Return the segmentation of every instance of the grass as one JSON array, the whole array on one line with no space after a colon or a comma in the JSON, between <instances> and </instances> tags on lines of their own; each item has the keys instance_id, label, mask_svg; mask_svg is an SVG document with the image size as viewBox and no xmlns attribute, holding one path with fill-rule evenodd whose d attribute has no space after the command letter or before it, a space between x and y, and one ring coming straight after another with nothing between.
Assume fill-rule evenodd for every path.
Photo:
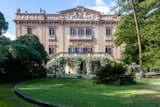
<instances>
[{"instance_id":1,"label":"grass","mask_svg":"<svg viewBox=\"0 0 160 107\"><path fill-rule=\"evenodd\" d=\"M14 89L13 91L14 84L0 84L0 107L37 107L34 105L29 103L18 97L14 94Z\"/></svg>"},{"instance_id":2,"label":"grass","mask_svg":"<svg viewBox=\"0 0 160 107\"><path fill-rule=\"evenodd\" d=\"M61 79L45 78L45 79L30 81L19 85L19 90L30 97L36 99L47 102L57 104L61 106L70 107L160 107L160 79L138 79L135 81L139 82L135 85L125 86L114 86L95 84L92 80L84 79Z\"/></svg>"}]
</instances>

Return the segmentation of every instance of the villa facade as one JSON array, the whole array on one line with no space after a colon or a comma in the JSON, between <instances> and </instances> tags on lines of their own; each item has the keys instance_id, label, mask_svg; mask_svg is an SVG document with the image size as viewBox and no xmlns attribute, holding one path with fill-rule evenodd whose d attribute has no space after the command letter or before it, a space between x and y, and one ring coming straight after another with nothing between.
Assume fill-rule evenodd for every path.
<instances>
[{"instance_id":1,"label":"villa facade","mask_svg":"<svg viewBox=\"0 0 160 107\"><path fill-rule=\"evenodd\" d=\"M27 33L32 33L38 36L38 37L45 48L50 57L54 57L56 55L61 53L65 54L88 55L86 54L98 55L102 55L107 54L112 56L112 57L116 59L120 59L121 57L121 48L123 47L115 47L113 43L114 38L113 34L115 31L116 26L118 22L118 18L111 15L105 15L100 13L100 12L93 10L80 6L79 6L75 8L62 11L56 14L46 14L44 10L40 9L40 13L22 13L20 9L17 9L15 22L16 24L16 33L17 37L18 37Z\"/></svg>"},{"instance_id":2,"label":"villa facade","mask_svg":"<svg viewBox=\"0 0 160 107\"><path fill-rule=\"evenodd\" d=\"M16 36L18 37L26 34L27 33L32 33L38 36L40 42L44 45L45 49L50 57L52 59L56 58L59 56L80 56L84 58L89 56L96 57L106 57L109 59L119 60L121 57L121 51L123 50L123 46L115 47L113 43L114 37L114 33L119 19L116 17L112 15L101 14L99 11L92 10L81 6L77 6L77 7L59 12L55 14L48 14L43 10L41 8L39 13L30 13L26 12L24 13L19 9L17 9L15 22L16 26Z\"/></svg>"}]
</instances>

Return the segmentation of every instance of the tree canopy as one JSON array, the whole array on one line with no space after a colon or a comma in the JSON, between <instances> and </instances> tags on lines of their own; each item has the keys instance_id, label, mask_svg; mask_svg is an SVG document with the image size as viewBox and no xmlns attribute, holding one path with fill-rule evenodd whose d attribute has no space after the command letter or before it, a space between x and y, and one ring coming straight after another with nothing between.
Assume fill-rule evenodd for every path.
<instances>
[{"instance_id":1,"label":"tree canopy","mask_svg":"<svg viewBox=\"0 0 160 107\"><path fill-rule=\"evenodd\" d=\"M45 76L46 72L46 70L44 66L43 65L46 61L47 57L47 53L45 51L43 46L40 42L38 38L34 35L29 35L27 34L22 37L20 37L16 40L8 44L1 47L0 50L0 81L16 81L25 80L31 78L35 78Z\"/></svg>"},{"instance_id":2,"label":"tree canopy","mask_svg":"<svg viewBox=\"0 0 160 107\"><path fill-rule=\"evenodd\" d=\"M159 31L160 25L160 12L158 11L157 11L152 15L148 17L146 17L146 14L151 10L159 6L160 5L160 1L158 0L136 0L136 7L137 15L140 31L140 33L142 41L142 55L143 61L146 66L156 67L160 67L160 60L159 62L160 54L160 29ZM123 8L125 11L128 10L128 13L122 15L115 33L115 37L116 37L115 41L114 41L116 45L126 44L126 48L124 52L123 53L123 61L128 64L132 63L133 62L138 62L138 52L136 36L136 31L133 16L133 14L129 6L129 4L127 7Z\"/></svg>"},{"instance_id":3,"label":"tree canopy","mask_svg":"<svg viewBox=\"0 0 160 107\"><path fill-rule=\"evenodd\" d=\"M2 33L6 32L8 28L8 21L7 23L4 16L0 11L0 35L2 35Z\"/></svg>"},{"instance_id":4,"label":"tree canopy","mask_svg":"<svg viewBox=\"0 0 160 107\"><path fill-rule=\"evenodd\" d=\"M1 47L10 43L12 41L10 39L4 36L0 36L0 47Z\"/></svg>"}]
</instances>

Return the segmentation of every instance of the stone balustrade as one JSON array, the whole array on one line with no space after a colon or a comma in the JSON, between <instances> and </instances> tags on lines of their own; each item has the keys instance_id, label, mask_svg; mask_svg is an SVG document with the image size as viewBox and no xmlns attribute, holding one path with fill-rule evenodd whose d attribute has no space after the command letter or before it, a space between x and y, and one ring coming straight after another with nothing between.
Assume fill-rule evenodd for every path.
<instances>
[{"instance_id":1,"label":"stone balustrade","mask_svg":"<svg viewBox=\"0 0 160 107\"><path fill-rule=\"evenodd\" d=\"M42 14L19 14L16 16L16 20L45 20L45 16Z\"/></svg>"},{"instance_id":2,"label":"stone balustrade","mask_svg":"<svg viewBox=\"0 0 160 107\"><path fill-rule=\"evenodd\" d=\"M59 15L51 14L46 14L46 19L49 20L59 20L61 18L57 16Z\"/></svg>"},{"instance_id":3,"label":"stone balustrade","mask_svg":"<svg viewBox=\"0 0 160 107\"><path fill-rule=\"evenodd\" d=\"M54 20L52 21L57 20L62 20L65 18L59 14L31 14L25 13L21 13L16 15L16 20ZM109 21L113 21L114 19L114 21L118 21L118 18L113 17L115 16L109 15L101 15L101 19L100 17L99 20ZM65 20L67 20L66 18ZM69 18L68 20L70 20ZM83 20L82 18L81 20Z\"/></svg>"},{"instance_id":4,"label":"stone balustrade","mask_svg":"<svg viewBox=\"0 0 160 107\"><path fill-rule=\"evenodd\" d=\"M86 35L80 36L76 35L72 37L69 35L69 39L72 40L92 40L93 36L91 35Z\"/></svg>"}]
</instances>

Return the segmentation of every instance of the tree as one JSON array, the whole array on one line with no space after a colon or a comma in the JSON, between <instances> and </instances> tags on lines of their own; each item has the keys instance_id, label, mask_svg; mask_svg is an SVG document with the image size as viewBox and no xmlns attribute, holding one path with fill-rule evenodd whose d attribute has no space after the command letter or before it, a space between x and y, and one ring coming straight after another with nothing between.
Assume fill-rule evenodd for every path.
<instances>
[{"instance_id":1,"label":"tree","mask_svg":"<svg viewBox=\"0 0 160 107\"><path fill-rule=\"evenodd\" d=\"M46 56L47 56L46 50L45 52L44 49L45 51L44 47L40 42L37 36L33 34L26 34L22 36L21 35L18 39L17 37L17 40L15 40L16 43L23 44L33 48L39 52L40 54L41 59L44 59L41 61L46 62L47 58Z\"/></svg>"},{"instance_id":2,"label":"tree","mask_svg":"<svg viewBox=\"0 0 160 107\"><path fill-rule=\"evenodd\" d=\"M45 54L46 56L44 56L45 51L43 47L43 46L38 39L35 38L38 38L32 35L32 36L27 35L29 36L23 36L23 40L22 38L19 38L11 43L0 48L0 81L19 81L28 79L33 78L37 78L42 77L46 75L46 70L44 66L43 65L47 59L47 54ZM28 41L29 44L28 44L24 40ZM29 42L28 40L32 39L31 38L33 39ZM34 45L36 46L33 46Z\"/></svg>"},{"instance_id":3,"label":"tree","mask_svg":"<svg viewBox=\"0 0 160 107\"><path fill-rule=\"evenodd\" d=\"M12 41L10 39L4 36L0 36L0 47L1 47L10 43Z\"/></svg>"},{"instance_id":4,"label":"tree","mask_svg":"<svg viewBox=\"0 0 160 107\"><path fill-rule=\"evenodd\" d=\"M137 17L137 13L135 4L133 0L131 0L131 3L133 11L135 24L136 30L136 32L138 43L139 57L140 73L140 77L144 77L144 73L142 69L143 68L142 61L142 49L141 36L139 30L139 25Z\"/></svg>"},{"instance_id":5,"label":"tree","mask_svg":"<svg viewBox=\"0 0 160 107\"><path fill-rule=\"evenodd\" d=\"M151 1L145 0L139 0L135 1L131 0L127 0L129 2L126 3L122 2L120 3L124 3L121 7L122 12L126 12L128 13L124 15L124 13L122 16L119 24L115 34L116 38L115 42L116 44L120 44L125 43L126 45L126 49L123 56L130 56L128 55L132 56L130 57L137 56L137 53L134 53L136 52L131 50L137 50L137 48L133 48L135 45L135 43L139 44L137 45L139 52L139 63L142 67L142 62L145 62L145 58L142 59L142 55L144 58L144 53L150 50L146 50L148 46L146 43L146 41L149 41L143 38L145 37L149 37L149 35L146 35L151 31L147 30L144 30L148 24L145 21L145 17L149 10L150 10L157 7L160 3L158 0L149 0ZM132 59L128 62L137 62L137 58L136 57ZM141 70L140 74L141 78L143 76L143 72ZM135 34L137 35L137 41L134 40ZM144 36L144 34L142 31L146 32ZM127 37L131 39L127 39L124 37ZM132 27L134 21L135 28L133 25ZM159 35L155 33L153 33L156 35ZM130 18L133 17L134 17L134 19ZM124 0L121 0L118 1L123 1ZM127 24L126 26L126 22L128 22ZM123 5L126 4L128 5ZM127 35L129 36L124 36ZM130 42L128 41L131 40ZM156 26L155 24L154 26ZM133 43L133 47L132 45ZM143 54L142 52L143 50ZM127 60L126 58L125 60Z\"/></svg>"},{"instance_id":6,"label":"tree","mask_svg":"<svg viewBox=\"0 0 160 107\"><path fill-rule=\"evenodd\" d=\"M7 31L8 27L8 21L7 23L4 16L0 11L0 35L1 35L5 32Z\"/></svg>"},{"instance_id":7,"label":"tree","mask_svg":"<svg viewBox=\"0 0 160 107\"><path fill-rule=\"evenodd\" d=\"M141 44L141 38L139 30L139 24L137 14L136 4L135 4L134 0L117 0L117 3L116 8L118 8L118 15L120 15L124 13L125 12L131 12L132 15L133 13L135 27L136 31L137 39L138 43L137 41L138 45L136 46L138 46L139 58L140 72L140 77L143 77L144 75L142 68L142 44L141 46L142 42ZM144 0L139 0L138 3L141 1L141 2Z\"/></svg>"},{"instance_id":8,"label":"tree","mask_svg":"<svg viewBox=\"0 0 160 107\"><path fill-rule=\"evenodd\" d=\"M158 11L155 13L156 14L149 17L147 17L144 21L143 25L143 29L141 31L141 35L142 33L143 40L145 43L145 49L143 53L144 60L144 64L149 67L158 68L160 68L160 59L159 61L160 57L160 30L158 30L160 27L160 15L159 17L160 11L158 13Z\"/></svg>"}]
</instances>

